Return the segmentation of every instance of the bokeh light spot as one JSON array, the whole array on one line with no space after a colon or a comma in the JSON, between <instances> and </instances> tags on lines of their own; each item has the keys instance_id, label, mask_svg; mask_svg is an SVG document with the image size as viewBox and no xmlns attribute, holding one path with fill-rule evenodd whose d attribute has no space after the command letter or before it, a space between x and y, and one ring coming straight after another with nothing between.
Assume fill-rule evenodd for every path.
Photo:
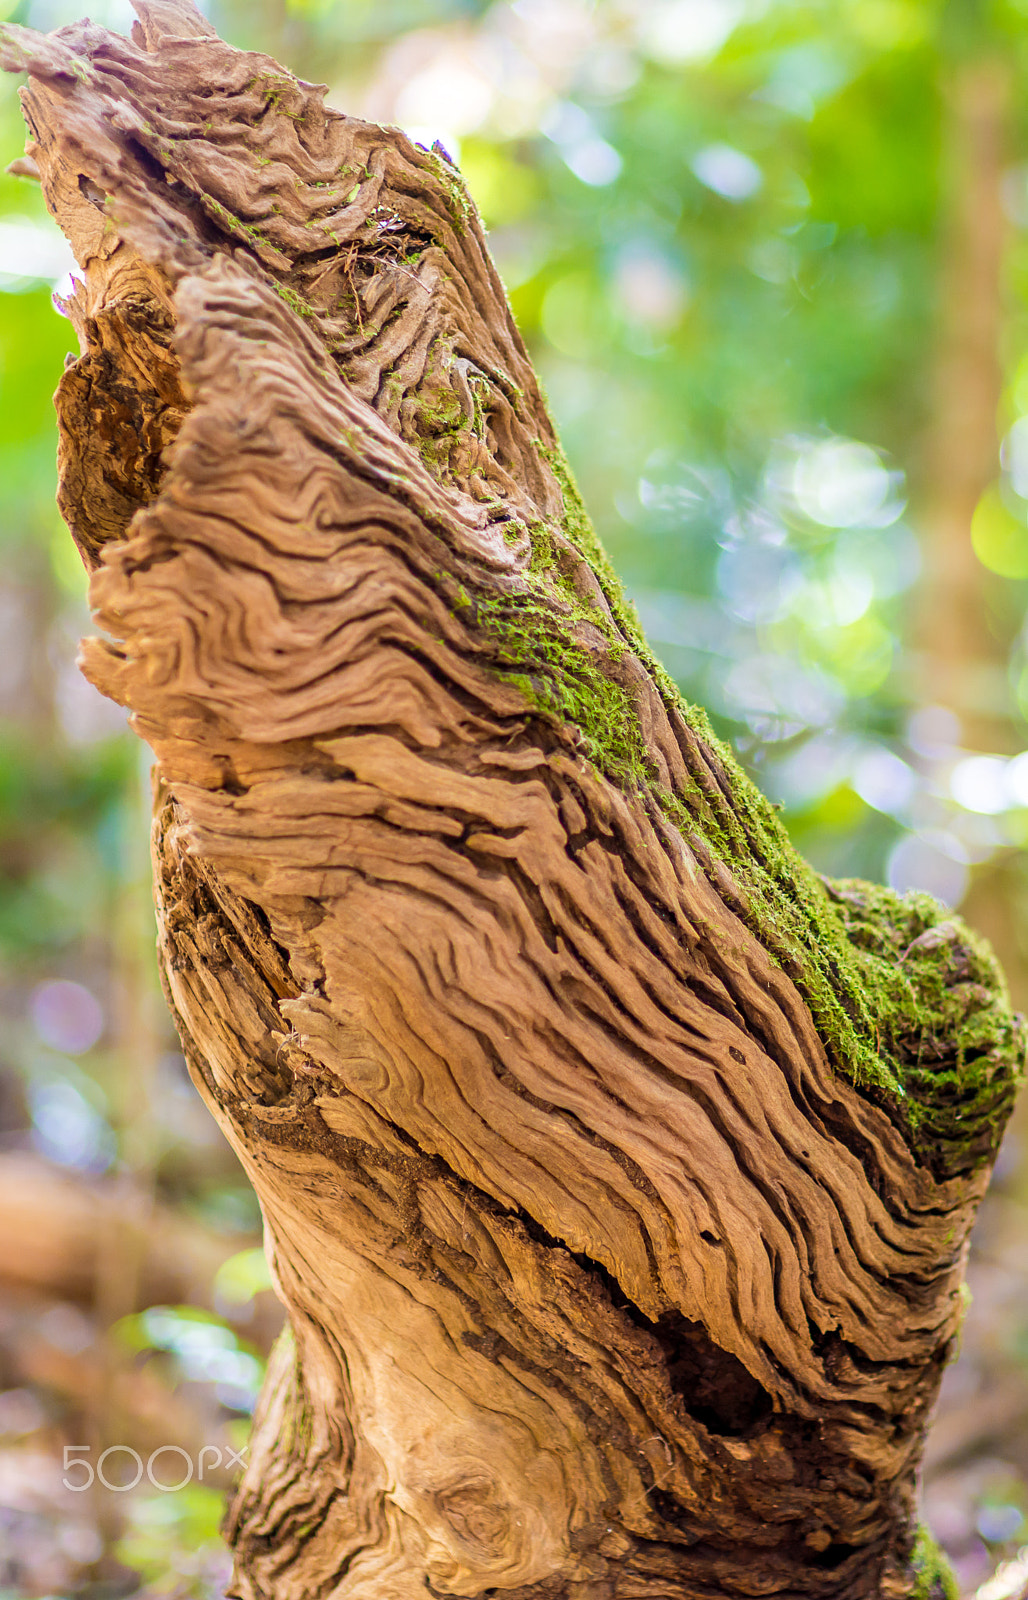
<instances>
[{"instance_id":1,"label":"bokeh light spot","mask_svg":"<svg viewBox=\"0 0 1028 1600\"><path fill-rule=\"evenodd\" d=\"M33 287L41 281L56 285L77 265L69 246L55 223L20 215L6 215L0 222L0 291L15 292Z\"/></svg>"},{"instance_id":2,"label":"bokeh light spot","mask_svg":"<svg viewBox=\"0 0 1028 1600\"><path fill-rule=\"evenodd\" d=\"M104 1024L103 1010L95 996L81 984L64 979L41 984L34 989L30 997L29 1012L34 1028L42 1041L55 1050L72 1055L84 1054L95 1045L103 1032Z\"/></svg>"},{"instance_id":3,"label":"bokeh light spot","mask_svg":"<svg viewBox=\"0 0 1028 1600\"><path fill-rule=\"evenodd\" d=\"M589 274L580 271L565 274L555 280L547 290L542 303L540 321L543 333L554 348L569 356L585 357L592 351L595 336L596 324L600 314L593 281Z\"/></svg>"},{"instance_id":4,"label":"bokeh light spot","mask_svg":"<svg viewBox=\"0 0 1028 1600\"><path fill-rule=\"evenodd\" d=\"M894 480L875 450L866 444L844 439L830 439L802 450L793 469L791 487L797 506L810 520L826 527L846 528L877 521L886 510ZM899 517L903 505L897 501L892 521Z\"/></svg>"},{"instance_id":5,"label":"bokeh light spot","mask_svg":"<svg viewBox=\"0 0 1028 1600\"><path fill-rule=\"evenodd\" d=\"M763 176L760 168L753 160L742 152L727 144L712 144L700 150L691 163L694 174L704 186L724 198L734 202L740 202L755 195L762 186Z\"/></svg>"},{"instance_id":6,"label":"bokeh light spot","mask_svg":"<svg viewBox=\"0 0 1028 1600\"><path fill-rule=\"evenodd\" d=\"M930 759L946 758L960 742L962 732L960 720L952 710L944 706L928 705L919 708L910 715L906 729L907 742L916 753Z\"/></svg>"},{"instance_id":7,"label":"bokeh light spot","mask_svg":"<svg viewBox=\"0 0 1028 1600\"><path fill-rule=\"evenodd\" d=\"M911 768L895 753L879 745L865 750L856 761L853 770L852 783L857 794L869 805L885 814L896 815L903 812L913 797L916 789L916 778Z\"/></svg>"},{"instance_id":8,"label":"bokeh light spot","mask_svg":"<svg viewBox=\"0 0 1028 1600\"><path fill-rule=\"evenodd\" d=\"M956 907L962 899L968 886L969 872L965 851L953 835L935 832L922 834L907 833L894 848L889 857L887 869L888 882L892 888L902 893L917 891L928 893L948 906Z\"/></svg>"},{"instance_id":9,"label":"bokeh light spot","mask_svg":"<svg viewBox=\"0 0 1028 1600\"><path fill-rule=\"evenodd\" d=\"M997 489L993 487L986 491L979 502L972 519L971 530L972 543L976 556L983 566L1001 576L1015 579L1028 578L1028 526L1016 518L1003 502Z\"/></svg>"},{"instance_id":10,"label":"bokeh light spot","mask_svg":"<svg viewBox=\"0 0 1028 1600\"><path fill-rule=\"evenodd\" d=\"M29 1087L28 1097L33 1126L32 1143L40 1154L59 1164L87 1171L105 1171L111 1164L115 1155L114 1139L109 1125L74 1084L66 1079L52 1078L34 1083Z\"/></svg>"},{"instance_id":11,"label":"bokeh light spot","mask_svg":"<svg viewBox=\"0 0 1028 1600\"><path fill-rule=\"evenodd\" d=\"M1001 462L1007 474L1011 486L1020 498L1028 500L1028 416L1021 416L1009 430L1001 448Z\"/></svg>"},{"instance_id":12,"label":"bokeh light spot","mask_svg":"<svg viewBox=\"0 0 1028 1600\"><path fill-rule=\"evenodd\" d=\"M997 814L1005 810L1008 804L1007 773L1008 764L1003 758L977 755L965 758L957 763L950 776L950 791L955 801L966 810L989 815Z\"/></svg>"},{"instance_id":13,"label":"bokeh light spot","mask_svg":"<svg viewBox=\"0 0 1028 1600\"><path fill-rule=\"evenodd\" d=\"M1028 751L1024 751L1007 764L1005 779L1006 790L1012 804L1028 807Z\"/></svg>"},{"instance_id":14,"label":"bokeh light spot","mask_svg":"<svg viewBox=\"0 0 1028 1600\"><path fill-rule=\"evenodd\" d=\"M628 246L619 254L614 273L614 288L620 307L628 318L660 331L670 329L678 322L687 302L687 290L683 275L679 268L660 251L642 243Z\"/></svg>"},{"instance_id":15,"label":"bokeh light spot","mask_svg":"<svg viewBox=\"0 0 1028 1600\"><path fill-rule=\"evenodd\" d=\"M743 0L657 0L644 8L638 31L639 42L644 52L652 58L669 66L706 60L717 54L745 14L746 6Z\"/></svg>"},{"instance_id":16,"label":"bokeh light spot","mask_svg":"<svg viewBox=\"0 0 1028 1600\"><path fill-rule=\"evenodd\" d=\"M401 125L446 129L458 135L472 131L481 125L490 111L493 100L493 88L487 76L477 65L456 51L439 55L422 70L411 77L396 99L396 115Z\"/></svg>"}]
</instances>

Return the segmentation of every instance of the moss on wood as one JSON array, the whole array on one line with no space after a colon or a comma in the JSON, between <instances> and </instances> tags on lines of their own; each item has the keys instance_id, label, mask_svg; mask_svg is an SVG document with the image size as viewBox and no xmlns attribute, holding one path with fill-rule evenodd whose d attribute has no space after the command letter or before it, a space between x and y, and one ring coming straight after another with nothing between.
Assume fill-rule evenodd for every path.
<instances>
[{"instance_id":1,"label":"moss on wood","mask_svg":"<svg viewBox=\"0 0 1028 1600\"><path fill-rule=\"evenodd\" d=\"M586 753L603 773L627 791L649 790L687 838L698 830L715 858L736 877L746 901L745 921L802 992L835 1067L889 1106L907 1128L920 1157L942 1173L966 1170L994 1156L1023 1070L1026 1039L1024 1021L1012 1013L1003 976L986 943L933 898L854 882L835 885L821 878L795 849L773 806L748 778L727 746L715 736L704 711L688 704L653 654L591 524L566 459L558 447L543 450L561 485L564 504L562 532L596 575L610 609L609 617L578 602L572 582L556 566L552 542L534 536L532 572L538 599L506 607L494 602L478 607L517 659L532 668L508 674L539 708L578 724ZM678 713L717 760L728 790L727 805L715 810L698 784L673 794L660 789L632 701L608 669L627 646L647 667L669 712ZM555 592L564 608L567 630L587 619L603 638L601 647L588 651L561 634L552 603Z\"/></svg>"},{"instance_id":2,"label":"moss on wood","mask_svg":"<svg viewBox=\"0 0 1028 1600\"><path fill-rule=\"evenodd\" d=\"M909 1600L959 1600L959 1588L950 1564L927 1529L919 1525L911 1564L915 1579Z\"/></svg>"}]
</instances>

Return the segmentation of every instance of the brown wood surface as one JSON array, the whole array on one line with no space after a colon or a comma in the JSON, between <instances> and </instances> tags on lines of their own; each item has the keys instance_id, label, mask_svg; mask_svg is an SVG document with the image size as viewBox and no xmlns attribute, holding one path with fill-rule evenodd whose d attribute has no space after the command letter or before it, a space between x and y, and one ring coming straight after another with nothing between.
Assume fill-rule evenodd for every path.
<instances>
[{"instance_id":1,"label":"brown wood surface","mask_svg":"<svg viewBox=\"0 0 1028 1600\"><path fill-rule=\"evenodd\" d=\"M813 1020L808 975L829 949L815 929L867 932L861 889L822 890L796 865L766 859L774 821L652 664L580 524L544 403L459 175L399 133L337 114L274 62L224 45L185 0L141 3L133 42L86 23L45 38L8 28L6 64L29 70L30 155L85 273L68 308L84 349L60 384L61 507L87 564L101 637L84 643L84 668L156 751L154 854L162 967L192 1073L254 1182L293 1336L276 1349L231 1527L239 1597L403 1600L424 1593L553 1597L882 1596L932 1591L912 1570L915 1476L928 1412L959 1324L965 1243L1009 1101L1010 1063L997 1055L995 1096L956 1139L918 1143L904 1109L850 1080ZM919 934L972 1010L997 1006L956 924L943 920ZM909 1063L923 1076L957 1046L926 1040L910 1017ZM782 920L755 911L748 865L774 880ZM809 900L815 922L804 954L785 924ZM856 1002L841 967L834 976L840 1016Z\"/></svg>"}]
</instances>

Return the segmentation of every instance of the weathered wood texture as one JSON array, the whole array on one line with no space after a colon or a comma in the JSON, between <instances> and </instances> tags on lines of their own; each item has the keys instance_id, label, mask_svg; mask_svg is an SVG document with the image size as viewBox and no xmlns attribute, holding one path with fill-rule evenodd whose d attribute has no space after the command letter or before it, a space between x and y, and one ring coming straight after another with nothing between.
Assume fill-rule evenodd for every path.
<instances>
[{"instance_id":1,"label":"weathered wood texture","mask_svg":"<svg viewBox=\"0 0 1028 1600\"><path fill-rule=\"evenodd\" d=\"M582 515L472 205L446 156L336 112L272 61L225 46L184 0L142 4L132 43L85 22L47 38L7 29L6 64L28 71L29 158L85 272L67 308L83 344L59 388L61 506L86 563L102 638L85 642L84 668L157 753L154 861L166 988L198 1086L254 1180L293 1337L273 1358L248 1470L230 1514L238 1596L396 1600L431 1593L554 1597L887 1596L932 1589L914 1554L915 1474L927 1415L959 1324L965 1241L1011 1099L1023 1044L989 956L934 904L852 884L825 888L790 850L774 816L650 659Z\"/></svg>"}]
</instances>

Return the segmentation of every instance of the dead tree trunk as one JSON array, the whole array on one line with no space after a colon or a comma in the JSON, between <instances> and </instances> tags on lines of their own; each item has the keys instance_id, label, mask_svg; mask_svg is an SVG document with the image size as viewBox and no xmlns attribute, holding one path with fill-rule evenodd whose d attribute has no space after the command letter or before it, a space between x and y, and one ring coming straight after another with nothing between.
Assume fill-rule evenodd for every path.
<instances>
[{"instance_id":1,"label":"dead tree trunk","mask_svg":"<svg viewBox=\"0 0 1028 1600\"><path fill-rule=\"evenodd\" d=\"M292 1334L273 1357L246 1473L229 1518L239 1597L384 1600L434 1594L568 1597L893 1596L942 1592L914 1519L915 1477L927 1417L960 1322L964 1246L1012 1098L1023 1042L989 953L932 902L854 883L824 885L792 851L773 813L652 660L584 517L464 186L444 155L340 114L270 59L225 46L185 0L140 1L132 43L86 22L48 37L7 29L6 64L28 72L29 155L85 272L68 308L83 345L59 387L61 506L91 574L91 600L107 637L84 644L84 668L156 751L154 862L166 989L198 1087L252 1176Z\"/></svg>"}]
</instances>

